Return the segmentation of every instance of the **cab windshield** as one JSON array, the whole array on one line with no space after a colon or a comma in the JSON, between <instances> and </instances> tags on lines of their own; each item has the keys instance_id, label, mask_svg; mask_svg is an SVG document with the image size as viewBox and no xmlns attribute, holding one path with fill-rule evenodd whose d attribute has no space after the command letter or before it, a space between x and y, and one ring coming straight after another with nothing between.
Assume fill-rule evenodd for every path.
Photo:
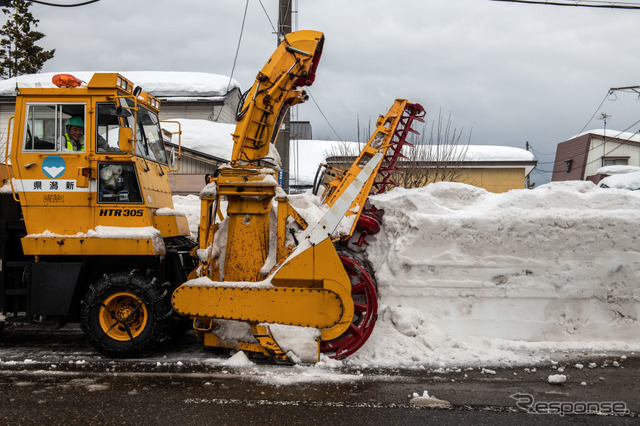
<instances>
[{"instance_id":1,"label":"cab windshield","mask_svg":"<svg viewBox=\"0 0 640 426\"><path fill-rule=\"evenodd\" d=\"M158 162L163 164L167 164L167 159L158 118L156 113L139 104L137 114L125 118L127 126L131 128L136 128L136 155L146 159ZM133 100L124 97L123 101L128 107L133 108L134 104ZM134 119L137 119L137 125L134 127Z\"/></svg>"}]
</instances>

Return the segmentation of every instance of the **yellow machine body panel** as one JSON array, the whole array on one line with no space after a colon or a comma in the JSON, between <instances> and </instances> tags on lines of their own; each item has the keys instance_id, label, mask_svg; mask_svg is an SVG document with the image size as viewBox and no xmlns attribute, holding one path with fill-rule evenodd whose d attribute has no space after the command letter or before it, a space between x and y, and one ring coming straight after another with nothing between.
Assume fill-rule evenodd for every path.
<instances>
[{"instance_id":1,"label":"yellow machine body panel","mask_svg":"<svg viewBox=\"0 0 640 426\"><path fill-rule=\"evenodd\" d=\"M190 235L185 217L174 212L168 178L169 169L158 119L159 100L134 88L132 83L118 73L96 73L86 86L70 88L19 89L13 123L11 146L12 188L21 205L28 237L23 240L24 253L33 255L56 254L155 254L159 251L151 246L151 237L134 239L109 237L115 244L105 243L104 236L95 237L94 232L100 227L129 229L139 236L146 228L160 231L161 238ZM70 123L78 124L84 131L82 139L74 141L69 135ZM86 242L94 237L98 240L93 246ZM168 209L160 215L155 214L161 208ZM49 237L55 244L44 243ZM120 238L125 242L116 248Z\"/></svg>"},{"instance_id":2,"label":"yellow machine body panel","mask_svg":"<svg viewBox=\"0 0 640 426\"><path fill-rule=\"evenodd\" d=\"M40 253L40 255L79 255L91 253L106 255L160 255L165 254L164 246L159 246L150 238L118 238L74 237L65 237L29 236L22 239L22 245L25 252L34 253Z\"/></svg>"},{"instance_id":3,"label":"yellow machine body panel","mask_svg":"<svg viewBox=\"0 0 640 426\"><path fill-rule=\"evenodd\" d=\"M217 318L282 324L317 328L322 329L322 338L328 340L338 337L350 326L354 308L351 298L351 283L330 239L326 239L320 243L291 256L275 274L269 283L221 283L217 285L202 285L198 283L187 283L176 289L172 298L172 302L177 312L197 318Z\"/></svg>"}]
</instances>

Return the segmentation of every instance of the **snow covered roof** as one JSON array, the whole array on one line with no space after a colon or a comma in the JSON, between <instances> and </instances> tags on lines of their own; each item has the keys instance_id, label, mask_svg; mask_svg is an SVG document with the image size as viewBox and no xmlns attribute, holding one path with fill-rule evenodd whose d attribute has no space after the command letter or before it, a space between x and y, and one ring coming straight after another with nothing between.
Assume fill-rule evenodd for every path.
<instances>
[{"instance_id":1,"label":"snow covered roof","mask_svg":"<svg viewBox=\"0 0 640 426\"><path fill-rule=\"evenodd\" d=\"M596 174L609 174L607 175L620 174L631 173L640 171L640 167L636 166L624 165L613 165L611 166L607 166L599 168L596 172Z\"/></svg>"},{"instance_id":2,"label":"snow covered roof","mask_svg":"<svg viewBox=\"0 0 640 426\"><path fill-rule=\"evenodd\" d=\"M290 175L293 182L300 185L309 185L313 182L318 165L325 161L327 157L340 150L341 146L348 152L359 152L358 142L327 141L317 140L292 140L290 147ZM172 120L180 122L182 126L182 145L191 149L220 158L230 159L233 147L233 142L231 134L235 129L235 124L218 123L205 120L198 120L177 118ZM536 160L532 153L520 148L500 146L490 146L467 145L463 146L439 146L440 152L449 152L452 148L460 152L449 157L458 161L481 162L515 162L530 163ZM173 132L178 130L177 126L170 123L163 123L163 128ZM172 142L178 144L175 136Z\"/></svg>"},{"instance_id":3,"label":"snow covered roof","mask_svg":"<svg viewBox=\"0 0 640 426\"><path fill-rule=\"evenodd\" d=\"M235 124L220 123L204 120L186 119L181 118L168 120L180 122L182 132L181 141L182 146L223 159L230 160L233 147L233 142L231 134L235 129ZM171 132L178 132L178 124L162 122L162 127ZM172 139L172 143L177 144L179 139L175 135Z\"/></svg>"},{"instance_id":4,"label":"snow covered roof","mask_svg":"<svg viewBox=\"0 0 640 426\"><path fill-rule=\"evenodd\" d=\"M625 132L612 129L592 129L573 136L566 140L570 140L584 135L591 134L601 136L605 136L608 138L614 138L626 140L636 142L640 142L640 136L637 132L635 133L629 132Z\"/></svg>"},{"instance_id":5,"label":"snow covered roof","mask_svg":"<svg viewBox=\"0 0 640 426\"><path fill-rule=\"evenodd\" d=\"M424 147L431 157L438 157L437 153L447 153L445 158L454 158L458 161L489 162L529 162L536 161L534 154L524 149L506 146L484 145L468 145L458 146L443 145L437 146Z\"/></svg>"},{"instance_id":6,"label":"snow covered roof","mask_svg":"<svg viewBox=\"0 0 640 426\"><path fill-rule=\"evenodd\" d=\"M520 148L504 146L484 145L430 145L421 147L431 158L437 159L438 157L443 161L453 158L457 161L471 161L476 162L480 161L503 162L507 161L526 162L536 161L533 153ZM341 145L345 146L344 152L359 152L358 142L344 141L300 140L299 143L304 144L305 149L310 149L310 145L317 146L327 153L334 152L340 152Z\"/></svg>"},{"instance_id":7,"label":"snow covered roof","mask_svg":"<svg viewBox=\"0 0 640 426\"><path fill-rule=\"evenodd\" d=\"M232 90L236 88L240 90L240 84L234 79L217 74L198 72L131 71L117 71L136 85L142 87L143 91L150 93L162 99L171 98L180 98L180 100L188 100L194 98L218 98L223 97ZM0 96L15 96L16 80L19 88L53 88L52 77L60 72L45 73L24 75L0 81ZM88 83L95 71L71 71L66 73L71 74Z\"/></svg>"},{"instance_id":8,"label":"snow covered roof","mask_svg":"<svg viewBox=\"0 0 640 426\"><path fill-rule=\"evenodd\" d=\"M296 170L298 170L298 184L312 184L319 163L324 161L328 157L338 152L356 153L360 151L359 143L353 142L310 140L292 141L290 156L292 162L291 171L292 180ZM429 158L441 157L441 161L453 159L458 162L514 162L531 163L536 161L533 153L520 148L513 147L486 145L467 145L457 146L441 145L430 147ZM297 159L299 163L295 168L293 162ZM529 173L533 167L529 166L526 171Z\"/></svg>"}]
</instances>

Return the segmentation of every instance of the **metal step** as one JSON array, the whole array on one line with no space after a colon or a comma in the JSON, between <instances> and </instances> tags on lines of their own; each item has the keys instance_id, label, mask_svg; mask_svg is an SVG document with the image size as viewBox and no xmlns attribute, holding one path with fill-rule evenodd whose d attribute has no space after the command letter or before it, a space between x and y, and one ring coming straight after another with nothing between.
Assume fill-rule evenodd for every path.
<instances>
[{"instance_id":1,"label":"metal step","mask_svg":"<svg viewBox=\"0 0 640 426\"><path fill-rule=\"evenodd\" d=\"M19 288L17 289L5 289L5 295L10 296L26 296L28 293L26 288Z\"/></svg>"},{"instance_id":2,"label":"metal step","mask_svg":"<svg viewBox=\"0 0 640 426\"><path fill-rule=\"evenodd\" d=\"M5 264L7 268L16 267L25 267L29 266L34 262L28 261L6 261Z\"/></svg>"},{"instance_id":3,"label":"metal step","mask_svg":"<svg viewBox=\"0 0 640 426\"><path fill-rule=\"evenodd\" d=\"M5 320L6 323L30 323L31 319L26 315L18 315L20 316L16 316L6 317Z\"/></svg>"}]
</instances>

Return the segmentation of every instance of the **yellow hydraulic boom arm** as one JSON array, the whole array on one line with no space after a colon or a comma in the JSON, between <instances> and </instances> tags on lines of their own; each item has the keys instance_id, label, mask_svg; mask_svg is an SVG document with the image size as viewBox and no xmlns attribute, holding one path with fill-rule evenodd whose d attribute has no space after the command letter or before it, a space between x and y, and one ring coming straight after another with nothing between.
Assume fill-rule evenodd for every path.
<instances>
[{"instance_id":1,"label":"yellow hydraulic boom arm","mask_svg":"<svg viewBox=\"0 0 640 426\"><path fill-rule=\"evenodd\" d=\"M298 87L309 86L313 83L324 43L324 35L319 31L304 30L287 34L269 60L258 74L252 87L243 100L242 108L237 117L237 126L233 135L234 145L230 166L254 165L269 154L269 144L275 141L281 122L289 107L306 100L306 92L297 89Z\"/></svg>"}]
</instances>

